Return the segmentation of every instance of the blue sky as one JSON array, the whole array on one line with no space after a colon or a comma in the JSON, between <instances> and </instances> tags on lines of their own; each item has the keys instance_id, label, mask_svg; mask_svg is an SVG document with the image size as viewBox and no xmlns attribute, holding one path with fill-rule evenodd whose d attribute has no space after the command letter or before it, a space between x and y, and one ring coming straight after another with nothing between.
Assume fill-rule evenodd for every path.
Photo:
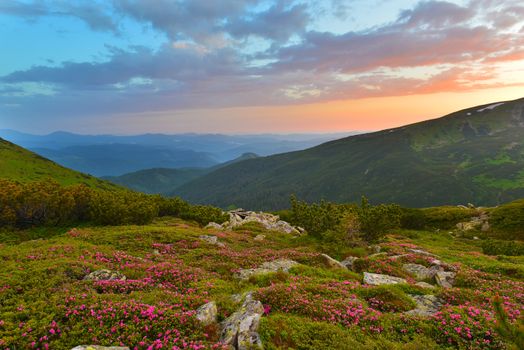
<instances>
[{"instance_id":1,"label":"blue sky","mask_svg":"<svg viewBox=\"0 0 524 350\"><path fill-rule=\"evenodd\" d=\"M473 1L293 0L274 1L262 0L194 0L20 1L2 0L0 6L0 128L10 128L39 133L54 131L133 133L154 131L177 132L273 132L330 131L382 128L436 116L441 113L494 98L508 99L523 97L524 65L524 7L520 1L477 0ZM422 108L412 107L436 102L439 97L447 100L423 116ZM420 97L402 110L400 101L414 101L413 97ZM385 114L389 103L393 112Z\"/></svg>"}]
</instances>

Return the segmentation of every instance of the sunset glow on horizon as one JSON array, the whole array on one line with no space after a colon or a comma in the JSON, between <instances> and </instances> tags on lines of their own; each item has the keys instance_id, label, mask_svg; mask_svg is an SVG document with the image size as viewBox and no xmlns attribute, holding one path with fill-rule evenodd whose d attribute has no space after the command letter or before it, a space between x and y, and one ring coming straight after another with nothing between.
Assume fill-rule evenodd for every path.
<instances>
[{"instance_id":1,"label":"sunset glow on horizon","mask_svg":"<svg viewBox=\"0 0 524 350\"><path fill-rule=\"evenodd\" d=\"M228 0L213 2L205 0L159 0L151 1L114 0L110 1L9 1L0 3L0 41L3 47L0 69L0 129L13 129L35 133L45 133L61 130L83 133L132 134L150 132L170 133L187 132L210 133L309 133L380 130L434 118L468 107L524 97L524 8L520 1L459 0L453 1L356 1L326 0L322 1Z\"/></svg>"}]
</instances>

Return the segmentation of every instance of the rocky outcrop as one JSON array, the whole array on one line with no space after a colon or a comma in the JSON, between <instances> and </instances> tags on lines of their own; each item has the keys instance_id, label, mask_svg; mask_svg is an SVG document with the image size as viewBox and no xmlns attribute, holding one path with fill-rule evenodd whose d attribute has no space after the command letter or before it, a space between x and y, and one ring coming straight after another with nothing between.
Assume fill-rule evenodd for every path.
<instances>
[{"instance_id":1,"label":"rocky outcrop","mask_svg":"<svg viewBox=\"0 0 524 350\"><path fill-rule=\"evenodd\" d=\"M424 282L419 282L415 283L416 286L427 289L434 289L435 287L434 285Z\"/></svg>"},{"instance_id":2,"label":"rocky outcrop","mask_svg":"<svg viewBox=\"0 0 524 350\"><path fill-rule=\"evenodd\" d=\"M453 286L456 275L456 273L447 271L440 271L436 273L435 278L436 281L438 285L444 288L450 288Z\"/></svg>"},{"instance_id":3,"label":"rocky outcrop","mask_svg":"<svg viewBox=\"0 0 524 350\"><path fill-rule=\"evenodd\" d=\"M118 280L126 280L127 278L126 276L119 272L113 271L106 269L101 269L93 272L92 272L84 277L84 280L93 281L97 281Z\"/></svg>"},{"instance_id":4,"label":"rocky outcrop","mask_svg":"<svg viewBox=\"0 0 524 350\"><path fill-rule=\"evenodd\" d=\"M130 350L130 348L128 347L112 346L108 347L96 345L81 345L73 348L70 350Z\"/></svg>"},{"instance_id":5,"label":"rocky outcrop","mask_svg":"<svg viewBox=\"0 0 524 350\"><path fill-rule=\"evenodd\" d=\"M462 231L467 231L480 230L484 232L490 230L489 218L488 214L483 210L478 210L478 215L473 217L468 221L459 223L455 226Z\"/></svg>"},{"instance_id":6,"label":"rocky outcrop","mask_svg":"<svg viewBox=\"0 0 524 350\"><path fill-rule=\"evenodd\" d=\"M261 241L265 240L266 236L262 234L257 235L254 239L254 241Z\"/></svg>"},{"instance_id":7,"label":"rocky outcrop","mask_svg":"<svg viewBox=\"0 0 524 350\"><path fill-rule=\"evenodd\" d=\"M437 256L433 254L421 249L416 249L410 248L406 250L408 251L408 252L420 255L428 256L432 257L437 258Z\"/></svg>"},{"instance_id":8,"label":"rocky outcrop","mask_svg":"<svg viewBox=\"0 0 524 350\"><path fill-rule=\"evenodd\" d=\"M220 341L231 348L236 350L259 349L263 348L260 338L257 332L261 318L264 312L263 306L261 302L253 299L252 293L248 293L240 309L235 312L222 323L222 329Z\"/></svg>"},{"instance_id":9,"label":"rocky outcrop","mask_svg":"<svg viewBox=\"0 0 524 350\"><path fill-rule=\"evenodd\" d=\"M225 244L221 242L219 242L217 237L216 236L206 235L200 235L199 238L200 239L210 244L215 245L219 247L225 247Z\"/></svg>"},{"instance_id":10,"label":"rocky outcrop","mask_svg":"<svg viewBox=\"0 0 524 350\"><path fill-rule=\"evenodd\" d=\"M236 227L238 227L251 222L255 222L261 224L266 229L289 234L300 235L305 231L302 228L293 226L286 221L280 220L279 216L268 213L248 211L241 209L236 209L228 212L229 216L229 220L221 225L213 222L208 224L206 227L217 229L225 229L230 230Z\"/></svg>"},{"instance_id":11,"label":"rocky outcrop","mask_svg":"<svg viewBox=\"0 0 524 350\"><path fill-rule=\"evenodd\" d=\"M290 268L291 268L299 264L295 261L287 259L278 259L273 261L263 263L260 267L252 269L242 269L234 275L236 276L234 277L244 280L250 279L248 278L253 275L274 272L281 271L288 272Z\"/></svg>"},{"instance_id":12,"label":"rocky outcrop","mask_svg":"<svg viewBox=\"0 0 524 350\"><path fill-rule=\"evenodd\" d=\"M222 225L215 222L209 222L211 223L207 223L209 224L204 227L207 229L211 229L222 230L223 228L223 226Z\"/></svg>"},{"instance_id":13,"label":"rocky outcrop","mask_svg":"<svg viewBox=\"0 0 524 350\"><path fill-rule=\"evenodd\" d=\"M372 285L386 285L391 284L408 283L405 279L397 277L387 275L364 272L364 277L363 281L365 284Z\"/></svg>"},{"instance_id":14,"label":"rocky outcrop","mask_svg":"<svg viewBox=\"0 0 524 350\"><path fill-rule=\"evenodd\" d=\"M321 254L320 257L322 260L322 261L327 267L332 268L346 269L346 266L342 264L342 263L326 254Z\"/></svg>"},{"instance_id":15,"label":"rocky outcrop","mask_svg":"<svg viewBox=\"0 0 524 350\"><path fill-rule=\"evenodd\" d=\"M414 275L417 280L431 280L435 277L436 273L440 271L442 269L441 268L437 266L433 266L429 268L419 264L413 264L409 263L403 265L403 269L408 272Z\"/></svg>"},{"instance_id":16,"label":"rocky outcrop","mask_svg":"<svg viewBox=\"0 0 524 350\"><path fill-rule=\"evenodd\" d=\"M218 312L216 302L215 304L214 300L203 305L197 309L197 312L195 316L203 325L209 325L217 322L217 318Z\"/></svg>"},{"instance_id":17,"label":"rocky outcrop","mask_svg":"<svg viewBox=\"0 0 524 350\"><path fill-rule=\"evenodd\" d=\"M355 261L359 259L358 257L350 256L348 257L346 257L343 261L339 262L348 269L351 270L353 267Z\"/></svg>"},{"instance_id":18,"label":"rocky outcrop","mask_svg":"<svg viewBox=\"0 0 524 350\"><path fill-rule=\"evenodd\" d=\"M409 295L414 300L416 304L416 308L412 310L406 312L406 314L426 317L431 316L437 313L441 308L443 304L442 300L434 295Z\"/></svg>"}]
</instances>

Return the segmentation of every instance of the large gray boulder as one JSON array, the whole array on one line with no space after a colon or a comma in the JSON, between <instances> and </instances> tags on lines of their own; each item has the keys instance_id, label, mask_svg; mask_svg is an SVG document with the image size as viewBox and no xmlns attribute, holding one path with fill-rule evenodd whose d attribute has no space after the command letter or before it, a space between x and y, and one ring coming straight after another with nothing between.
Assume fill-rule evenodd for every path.
<instances>
[{"instance_id":1,"label":"large gray boulder","mask_svg":"<svg viewBox=\"0 0 524 350\"><path fill-rule=\"evenodd\" d=\"M126 276L119 272L108 270L110 269L101 269L93 272L92 272L84 277L84 280L93 281L97 281L118 280L126 280L127 278Z\"/></svg>"},{"instance_id":2,"label":"large gray boulder","mask_svg":"<svg viewBox=\"0 0 524 350\"><path fill-rule=\"evenodd\" d=\"M195 316L203 325L209 325L217 322L217 316L218 312L216 302L215 304L214 300L203 305L197 309L197 312Z\"/></svg>"},{"instance_id":3,"label":"large gray boulder","mask_svg":"<svg viewBox=\"0 0 524 350\"><path fill-rule=\"evenodd\" d=\"M229 216L229 221L221 225L223 228L230 229L241 226L247 223L253 222L261 224L265 229L290 234L299 235L302 233L301 229L293 226L286 221L280 220L279 216L268 213L248 211L241 209L236 209L228 212Z\"/></svg>"},{"instance_id":4,"label":"large gray boulder","mask_svg":"<svg viewBox=\"0 0 524 350\"><path fill-rule=\"evenodd\" d=\"M323 262L327 267L332 268L347 269L345 265L342 264L342 263L326 254L321 254L320 256Z\"/></svg>"},{"instance_id":5,"label":"large gray boulder","mask_svg":"<svg viewBox=\"0 0 524 350\"><path fill-rule=\"evenodd\" d=\"M355 262L355 261L359 259L358 257L350 256L348 257L346 257L343 261L339 262L348 269L350 270L352 269Z\"/></svg>"},{"instance_id":6,"label":"large gray boulder","mask_svg":"<svg viewBox=\"0 0 524 350\"><path fill-rule=\"evenodd\" d=\"M435 278L436 281L438 285L444 288L451 288L453 285L455 280L456 274L457 273L446 271L440 271L436 273Z\"/></svg>"},{"instance_id":7,"label":"large gray boulder","mask_svg":"<svg viewBox=\"0 0 524 350\"><path fill-rule=\"evenodd\" d=\"M406 314L427 317L431 316L437 313L441 308L444 303L442 300L434 295L411 295L411 298L416 302L416 308L412 310L406 312Z\"/></svg>"},{"instance_id":8,"label":"large gray boulder","mask_svg":"<svg viewBox=\"0 0 524 350\"><path fill-rule=\"evenodd\" d=\"M290 269L298 264L297 262L292 260L286 259L278 259L273 261L263 263L260 267L252 269L242 269L234 275L235 277L243 280L246 280L253 275L281 271L288 272Z\"/></svg>"},{"instance_id":9,"label":"large gray boulder","mask_svg":"<svg viewBox=\"0 0 524 350\"><path fill-rule=\"evenodd\" d=\"M365 284L372 285L386 285L391 284L408 283L405 279L397 277L387 275L364 272L364 277L363 281Z\"/></svg>"},{"instance_id":10,"label":"large gray boulder","mask_svg":"<svg viewBox=\"0 0 524 350\"><path fill-rule=\"evenodd\" d=\"M432 280L435 276L437 272L441 271L441 268L437 266L433 266L429 268L419 264L413 264L409 263L403 265L403 269L408 272L414 275L417 280Z\"/></svg>"},{"instance_id":11,"label":"large gray boulder","mask_svg":"<svg viewBox=\"0 0 524 350\"><path fill-rule=\"evenodd\" d=\"M222 323L222 330L220 340L223 343L234 349L240 350L257 349L262 349L263 347L258 332L259 323L264 311L262 303L258 300L254 300L252 294L248 292L240 309L235 312Z\"/></svg>"}]
</instances>

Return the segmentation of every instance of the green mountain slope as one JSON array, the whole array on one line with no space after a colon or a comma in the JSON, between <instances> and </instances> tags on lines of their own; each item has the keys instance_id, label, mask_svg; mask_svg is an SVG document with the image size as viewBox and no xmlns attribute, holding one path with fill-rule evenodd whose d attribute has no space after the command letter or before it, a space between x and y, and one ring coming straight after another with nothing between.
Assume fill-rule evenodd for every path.
<instances>
[{"instance_id":1,"label":"green mountain slope","mask_svg":"<svg viewBox=\"0 0 524 350\"><path fill-rule=\"evenodd\" d=\"M243 160L252 159L258 157L255 153L246 153L235 159L209 168L182 168L178 169L166 168L159 168L147 169L118 176L111 176L101 177L104 179L129 188L134 190L152 194L172 194L175 189L195 179L220 168Z\"/></svg>"},{"instance_id":2,"label":"green mountain slope","mask_svg":"<svg viewBox=\"0 0 524 350\"><path fill-rule=\"evenodd\" d=\"M7 141L0 139L0 178L22 182L37 181L52 179L63 185L67 185L79 183L83 183L91 187L110 189L117 189L118 186L91 176L74 171L63 167L51 161L25 149Z\"/></svg>"},{"instance_id":3,"label":"green mountain slope","mask_svg":"<svg viewBox=\"0 0 524 350\"><path fill-rule=\"evenodd\" d=\"M323 198L331 201L342 202L359 200L361 195L366 195L374 202L394 202L408 206L431 206L472 202L478 205L494 205L524 196L524 99L492 104L466 109L440 118L389 130L354 136L330 142L305 150L245 161L222 168L182 186L175 192L191 202L215 204L224 207L232 204L253 209L280 209L288 206L290 193L309 201L317 201Z\"/></svg>"},{"instance_id":4,"label":"green mountain slope","mask_svg":"<svg viewBox=\"0 0 524 350\"><path fill-rule=\"evenodd\" d=\"M184 168L180 169L160 168L155 168L153 169L147 169L118 176L112 177L102 177L104 179L119 185L138 191L151 194L166 194L183 185L209 172L209 170L204 168Z\"/></svg>"}]
</instances>

